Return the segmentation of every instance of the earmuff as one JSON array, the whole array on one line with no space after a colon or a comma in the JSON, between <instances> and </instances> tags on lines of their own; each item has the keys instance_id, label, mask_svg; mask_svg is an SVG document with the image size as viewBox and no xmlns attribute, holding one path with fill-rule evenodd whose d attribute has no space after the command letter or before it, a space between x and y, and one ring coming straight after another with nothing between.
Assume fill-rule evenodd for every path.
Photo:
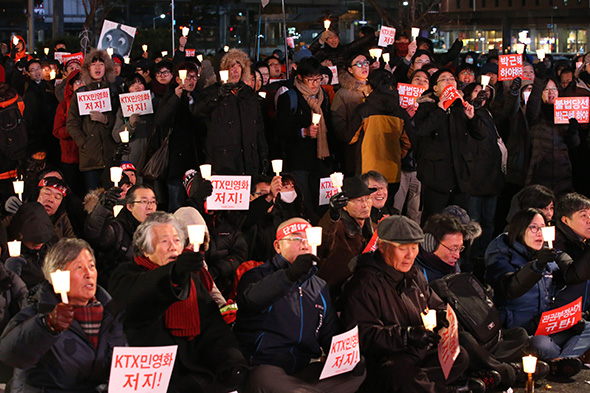
<instances>
[{"instance_id":1,"label":"earmuff","mask_svg":"<svg viewBox=\"0 0 590 393\"><path fill-rule=\"evenodd\" d=\"M423 241L421 246L424 251L429 253L433 253L438 247L440 243L435 237L435 236L430 233L424 233L424 241Z\"/></svg>"}]
</instances>

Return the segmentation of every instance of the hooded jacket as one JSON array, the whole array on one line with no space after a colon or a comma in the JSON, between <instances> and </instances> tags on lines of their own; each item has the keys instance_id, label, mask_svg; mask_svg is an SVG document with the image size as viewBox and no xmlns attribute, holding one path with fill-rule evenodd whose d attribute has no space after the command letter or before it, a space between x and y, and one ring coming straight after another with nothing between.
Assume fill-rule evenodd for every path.
<instances>
[{"instance_id":1,"label":"hooded jacket","mask_svg":"<svg viewBox=\"0 0 590 393\"><path fill-rule=\"evenodd\" d=\"M24 112L24 103L15 90L10 88L6 84L2 90L4 94L0 102L0 111L1 111L12 106L16 107L20 112L21 116ZM15 170L18 164L18 160L11 160L7 158L4 154L0 153L0 174L11 170ZM21 142L23 147L26 146L28 138L24 129L22 133L22 138ZM0 122L7 120L0 119Z\"/></svg>"},{"instance_id":2,"label":"hooded jacket","mask_svg":"<svg viewBox=\"0 0 590 393\"><path fill-rule=\"evenodd\" d=\"M73 93L73 88L71 83L72 79L81 71L75 70L68 75L64 89L64 99L59 104L56 110L54 121L53 135L60 140L61 154L61 162L69 164L79 164L79 151L75 141L66 130L66 121Z\"/></svg>"},{"instance_id":3,"label":"hooded jacket","mask_svg":"<svg viewBox=\"0 0 590 393\"><path fill-rule=\"evenodd\" d=\"M13 58L15 63L23 59L26 61L30 60L34 57L26 53L26 43L23 37L22 37L18 35L13 36L18 39L18 41L22 42L24 48L20 51L18 51L16 45L14 45L14 38L10 39L11 51L8 55L9 57Z\"/></svg>"}]
</instances>

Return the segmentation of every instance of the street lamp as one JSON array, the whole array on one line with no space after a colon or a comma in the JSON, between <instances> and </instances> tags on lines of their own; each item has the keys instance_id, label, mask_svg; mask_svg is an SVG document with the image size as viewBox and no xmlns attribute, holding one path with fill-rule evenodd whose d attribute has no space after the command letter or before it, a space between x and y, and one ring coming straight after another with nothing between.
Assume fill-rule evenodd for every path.
<instances>
[{"instance_id":1,"label":"street lamp","mask_svg":"<svg viewBox=\"0 0 590 393\"><path fill-rule=\"evenodd\" d=\"M153 18L153 30L155 30L155 22L158 18L163 19L167 16L163 13L161 14L160 15Z\"/></svg>"}]
</instances>

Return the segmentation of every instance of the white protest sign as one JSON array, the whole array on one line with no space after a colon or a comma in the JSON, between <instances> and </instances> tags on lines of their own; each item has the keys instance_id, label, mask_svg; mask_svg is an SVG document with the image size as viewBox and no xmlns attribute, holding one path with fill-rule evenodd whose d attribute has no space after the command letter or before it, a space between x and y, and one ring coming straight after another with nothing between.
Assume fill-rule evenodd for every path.
<instances>
[{"instance_id":1,"label":"white protest sign","mask_svg":"<svg viewBox=\"0 0 590 393\"><path fill-rule=\"evenodd\" d=\"M107 20L104 20L98 43L97 48L107 50L108 48L112 48L114 54L117 54L123 57L129 57L136 32L136 28L119 23Z\"/></svg>"},{"instance_id":2,"label":"white protest sign","mask_svg":"<svg viewBox=\"0 0 590 393\"><path fill-rule=\"evenodd\" d=\"M66 56L70 55L70 52L54 52L54 59L58 61L61 64L65 63L64 62L63 58Z\"/></svg>"},{"instance_id":3,"label":"white protest sign","mask_svg":"<svg viewBox=\"0 0 590 393\"><path fill-rule=\"evenodd\" d=\"M331 67L327 67L331 70L332 74L332 79L331 83L332 85L339 84L338 73L338 71L337 66L329 66Z\"/></svg>"},{"instance_id":4,"label":"white protest sign","mask_svg":"<svg viewBox=\"0 0 590 393\"><path fill-rule=\"evenodd\" d=\"M150 347L114 347L109 381L108 392L112 393L141 392L160 393L166 393L168 388L169 383L173 368L177 349L177 345L172 346Z\"/></svg>"},{"instance_id":5,"label":"white protest sign","mask_svg":"<svg viewBox=\"0 0 590 393\"><path fill-rule=\"evenodd\" d=\"M91 111L106 112L111 111L111 106L110 93L108 87L103 89L94 90L86 92L77 92L77 99L79 110L79 115L88 115Z\"/></svg>"},{"instance_id":6,"label":"white protest sign","mask_svg":"<svg viewBox=\"0 0 590 393\"><path fill-rule=\"evenodd\" d=\"M251 176L212 176L211 181L213 189L212 195L207 198L207 210L248 210L249 206Z\"/></svg>"},{"instance_id":7,"label":"white protest sign","mask_svg":"<svg viewBox=\"0 0 590 393\"><path fill-rule=\"evenodd\" d=\"M132 93L120 94L119 97L121 105L122 113L124 117L129 117L133 114L140 114L140 115L153 113L153 109L150 91L147 90Z\"/></svg>"},{"instance_id":8,"label":"white protest sign","mask_svg":"<svg viewBox=\"0 0 590 393\"><path fill-rule=\"evenodd\" d=\"M319 201L319 205L324 205L328 204L331 197L338 192L338 189L334 187L330 177L325 178L321 178L320 180Z\"/></svg>"},{"instance_id":9,"label":"white protest sign","mask_svg":"<svg viewBox=\"0 0 590 393\"><path fill-rule=\"evenodd\" d=\"M358 332L358 326L355 326L354 328L344 333L332 337L330 350L321 374L319 378L320 380L351 371L359 363L360 359L359 339Z\"/></svg>"},{"instance_id":10,"label":"white protest sign","mask_svg":"<svg viewBox=\"0 0 590 393\"><path fill-rule=\"evenodd\" d=\"M447 379L453 364L460 352L458 336L458 321L456 315L451 307L447 304L447 319L450 327L441 329L439 332L441 339L438 345L438 357L446 380Z\"/></svg>"},{"instance_id":11,"label":"white protest sign","mask_svg":"<svg viewBox=\"0 0 590 393\"><path fill-rule=\"evenodd\" d=\"M382 47L386 47L389 45L393 45L395 41L395 39L396 29L391 27L383 26L382 25L380 32L378 44L378 46Z\"/></svg>"}]
</instances>

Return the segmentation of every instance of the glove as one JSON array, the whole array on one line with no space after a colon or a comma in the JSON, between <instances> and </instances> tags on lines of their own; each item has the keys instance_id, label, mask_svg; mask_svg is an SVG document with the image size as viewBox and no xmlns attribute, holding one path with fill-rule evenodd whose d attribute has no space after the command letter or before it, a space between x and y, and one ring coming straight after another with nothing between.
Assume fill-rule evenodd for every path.
<instances>
[{"instance_id":1,"label":"glove","mask_svg":"<svg viewBox=\"0 0 590 393\"><path fill-rule=\"evenodd\" d=\"M131 115L129 119L129 124L131 128L135 128L138 123L140 120L140 115L136 113L135 113Z\"/></svg>"},{"instance_id":2,"label":"glove","mask_svg":"<svg viewBox=\"0 0 590 393\"><path fill-rule=\"evenodd\" d=\"M47 317L46 322L47 327L53 332L59 333L64 331L68 329L73 320L74 316L74 308L71 304L59 303Z\"/></svg>"},{"instance_id":3,"label":"glove","mask_svg":"<svg viewBox=\"0 0 590 393\"><path fill-rule=\"evenodd\" d=\"M118 187L112 187L103 193L100 198L100 202L102 206L109 210L112 210L114 205L115 205L120 198L120 195L122 191L122 189Z\"/></svg>"},{"instance_id":4,"label":"glove","mask_svg":"<svg viewBox=\"0 0 590 393\"><path fill-rule=\"evenodd\" d=\"M512 82L509 88L511 94L516 96L520 94L520 90L522 85L522 78L520 77L516 77Z\"/></svg>"},{"instance_id":5,"label":"glove","mask_svg":"<svg viewBox=\"0 0 590 393\"><path fill-rule=\"evenodd\" d=\"M551 262L556 261L557 257L557 253L555 249L543 248L536 252L535 256L537 260L535 263L535 268L539 271L544 271L547 267L548 263Z\"/></svg>"},{"instance_id":6,"label":"glove","mask_svg":"<svg viewBox=\"0 0 590 393\"><path fill-rule=\"evenodd\" d=\"M344 193L340 192L335 194L330 198L329 203L330 207L329 209L331 218L335 221L340 218L340 211L343 207L347 205L349 199Z\"/></svg>"},{"instance_id":7,"label":"glove","mask_svg":"<svg viewBox=\"0 0 590 393\"><path fill-rule=\"evenodd\" d=\"M92 121L99 122L105 124L109 123L108 122L108 120L107 116L100 112L96 111L91 111L90 114L90 118Z\"/></svg>"},{"instance_id":8,"label":"glove","mask_svg":"<svg viewBox=\"0 0 590 393\"><path fill-rule=\"evenodd\" d=\"M547 68L543 62L540 62L536 64L534 68L536 77L541 79L545 79L547 75Z\"/></svg>"},{"instance_id":9,"label":"glove","mask_svg":"<svg viewBox=\"0 0 590 393\"><path fill-rule=\"evenodd\" d=\"M406 330L403 330L405 337L405 342L410 346L414 346L420 349L424 349L430 345L436 345L440 340L440 336L432 331L427 330L424 326L415 326L413 327L407 327Z\"/></svg>"},{"instance_id":10,"label":"glove","mask_svg":"<svg viewBox=\"0 0 590 393\"><path fill-rule=\"evenodd\" d=\"M203 203L205 199L212 195L213 189L211 181L207 180L204 180L197 184L194 184L191 188L191 193L190 198L194 200L199 203ZM192 181L195 182L196 179Z\"/></svg>"},{"instance_id":11,"label":"glove","mask_svg":"<svg viewBox=\"0 0 590 393\"><path fill-rule=\"evenodd\" d=\"M22 206L23 202L16 196L10 196L6 201L4 206L7 213L15 215L18 210L19 210L20 206Z\"/></svg>"},{"instance_id":12,"label":"glove","mask_svg":"<svg viewBox=\"0 0 590 393\"><path fill-rule=\"evenodd\" d=\"M218 96L222 98L226 97L232 94L232 90L235 86L234 84L230 83L224 83L223 85L222 83L219 89Z\"/></svg>"},{"instance_id":13,"label":"glove","mask_svg":"<svg viewBox=\"0 0 590 393\"><path fill-rule=\"evenodd\" d=\"M573 133L577 132L579 129L580 125L576 118L574 117L570 118L569 119L568 133L572 134Z\"/></svg>"},{"instance_id":14,"label":"glove","mask_svg":"<svg viewBox=\"0 0 590 393\"><path fill-rule=\"evenodd\" d=\"M204 265L204 257L202 253L198 252L187 251L179 255L174 263L173 270L172 269L173 282L177 283L182 281L182 280L188 273L200 270Z\"/></svg>"},{"instance_id":15,"label":"glove","mask_svg":"<svg viewBox=\"0 0 590 393\"><path fill-rule=\"evenodd\" d=\"M319 258L312 254L302 254L297 257L290 266L287 270L286 274L288 279L293 282L297 281L310 270L313 265L313 262L319 262Z\"/></svg>"},{"instance_id":16,"label":"glove","mask_svg":"<svg viewBox=\"0 0 590 393\"><path fill-rule=\"evenodd\" d=\"M569 329L570 332L576 335L580 335L584 330L586 326L586 322L583 319Z\"/></svg>"},{"instance_id":17,"label":"glove","mask_svg":"<svg viewBox=\"0 0 590 393\"><path fill-rule=\"evenodd\" d=\"M437 309L436 311L437 325L434 330L434 332L438 332L440 329L449 327L449 323L447 319L447 313L446 309Z\"/></svg>"},{"instance_id":18,"label":"glove","mask_svg":"<svg viewBox=\"0 0 590 393\"><path fill-rule=\"evenodd\" d=\"M129 155L131 151L131 149L128 143L118 143L115 151L114 158L115 161L121 161L122 157L125 155Z\"/></svg>"}]
</instances>

